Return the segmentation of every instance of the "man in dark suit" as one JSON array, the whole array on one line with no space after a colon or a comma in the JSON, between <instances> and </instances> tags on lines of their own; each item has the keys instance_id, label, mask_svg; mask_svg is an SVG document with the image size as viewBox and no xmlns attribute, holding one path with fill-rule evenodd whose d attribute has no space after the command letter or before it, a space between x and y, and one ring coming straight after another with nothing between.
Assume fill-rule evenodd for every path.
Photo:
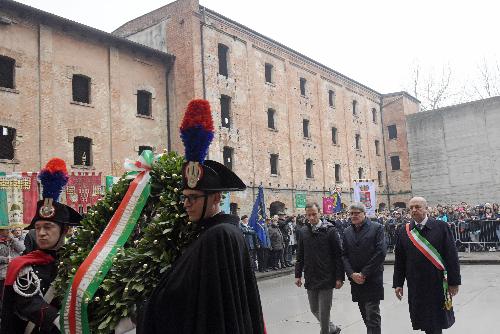
<instances>
[{"instance_id":1,"label":"man in dark suit","mask_svg":"<svg viewBox=\"0 0 500 334\"><path fill-rule=\"evenodd\" d=\"M384 300L383 277L383 265L386 254L386 245L384 235L384 230L382 225L367 218L364 204L360 203L354 203L350 205L351 226L345 228L343 239L343 254L342 258L346 274L350 281L351 285L351 289L352 301L357 303L364 322L367 329L367 334L381 334L380 300Z\"/></svg>"},{"instance_id":2,"label":"man in dark suit","mask_svg":"<svg viewBox=\"0 0 500 334\"><path fill-rule=\"evenodd\" d=\"M451 300L458 292L461 281L457 250L448 224L438 220L428 217L426 200L421 197L415 197L410 200L409 205L412 221L399 229L395 252L395 260L393 284L397 298L401 300L403 296L403 286L406 278L408 285L408 299L411 322L414 330L421 330L428 334L438 334L453 325L455 321Z\"/></svg>"},{"instance_id":3,"label":"man in dark suit","mask_svg":"<svg viewBox=\"0 0 500 334\"><path fill-rule=\"evenodd\" d=\"M344 279L344 270L342 262L342 246L335 227L329 222L321 220L319 214L319 205L316 203L307 203L305 209L308 224L301 228L298 239L298 247L295 268L295 283L299 289L302 285L302 274L304 273L305 282L304 286L307 291L308 299L311 312L318 320L320 324L320 334L337 334L341 332L341 328L330 321L330 312L332 305L333 288L338 289L342 287Z\"/></svg>"}]
</instances>

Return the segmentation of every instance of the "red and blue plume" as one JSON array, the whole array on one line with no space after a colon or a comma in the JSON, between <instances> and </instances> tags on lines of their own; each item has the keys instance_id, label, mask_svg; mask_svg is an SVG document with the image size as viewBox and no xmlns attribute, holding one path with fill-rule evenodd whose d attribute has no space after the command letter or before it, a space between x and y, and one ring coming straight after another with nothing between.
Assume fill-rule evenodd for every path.
<instances>
[{"instance_id":1,"label":"red and blue plume","mask_svg":"<svg viewBox=\"0 0 500 334\"><path fill-rule=\"evenodd\" d=\"M214 136L214 128L209 101L200 99L190 101L186 110L180 129L180 135L185 147L185 157L186 161L191 161L203 163L208 152L209 146Z\"/></svg>"},{"instance_id":2,"label":"red and blue plume","mask_svg":"<svg viewBox=\"0 0 500 334\"><path fill-rule=\"evenodd\" d=\"M51 198L57 202L64 186L68 183L68 174L66 164L63 159L57 158L52 158L40 172L38 177L43 187L43 198Z\"/></svg>"}]
</instances>

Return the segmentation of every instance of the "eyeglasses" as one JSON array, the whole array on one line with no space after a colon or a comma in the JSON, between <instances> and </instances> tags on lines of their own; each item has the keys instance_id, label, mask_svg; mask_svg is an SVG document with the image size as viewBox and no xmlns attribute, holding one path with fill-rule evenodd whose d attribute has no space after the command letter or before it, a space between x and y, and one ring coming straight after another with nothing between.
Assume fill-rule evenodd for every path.
<instances>
[{"instance_id":1,"label":"eyeglasses","mask_svg":"<svg viewBox=\"0 0 500 334\"><path fill-rule=\"evenodd\" d=\"M206 194L200 195L196 195L192 194L194 195L180 195L180 201L183 203L187 200L188 203L192 204L198 200L200 198L209 196Z\"/></svg>"},{"instance_id":2,"label":"eyeglasses","mask_svg":"<svg viewBox=\"0 0 500 334\"><path fill-rule=\"evenodd\" d=\"M350 215L359 215L363 212L350 212Z\"/></svg>"}]
</instances>

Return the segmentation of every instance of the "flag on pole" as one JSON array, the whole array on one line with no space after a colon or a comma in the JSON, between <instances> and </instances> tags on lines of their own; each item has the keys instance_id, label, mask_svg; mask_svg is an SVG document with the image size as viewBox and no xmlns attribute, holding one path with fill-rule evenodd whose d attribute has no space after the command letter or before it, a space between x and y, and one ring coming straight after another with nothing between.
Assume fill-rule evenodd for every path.
<instances>
[{"instance_id":1,"label":"flag on pole","mask_svg":"<svg viewBox=\"0 0 500 334\"><path fill-rule=\"evenodd\" d=\"M333 211L334 213L338 213L342 211L342 201L341 194L339 191L335 191L333 195L332 194L333 200Z\"/></svg>"},{"instance_id":2,"label":"flag on pole","mask_svg":"<svg viewBox=\"0 0 500 334\"><path fill-rule=\"evenodd\" d=\"M262 186L259 186L258 194L255 202L253 208L251 215L249 219L249 226L253 228L256 233L258 237L262 247L267 248L268 246L268 238L266 234L265 225L266 212L265 208L264 195Z\"/></svg>"}]
</instances>

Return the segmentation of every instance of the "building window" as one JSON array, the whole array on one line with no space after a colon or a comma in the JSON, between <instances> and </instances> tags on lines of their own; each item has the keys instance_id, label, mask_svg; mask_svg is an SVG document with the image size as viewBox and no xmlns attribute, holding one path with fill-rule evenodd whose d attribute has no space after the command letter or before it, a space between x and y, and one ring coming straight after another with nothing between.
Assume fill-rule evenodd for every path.
<instances>
[{"instance_id":1,"label":"building window","mask_svg":"<svg viewBox=\"0 0 500 334\"><path fill-rule=\"evenodd\" d=\"M363 168L359 167L361 168L358 168L358 177L359 179L363 179L364 177L364 172Z\"/></svg>"},{"instance_id":2,"label":"building window","mask_svg":"<svg viewBox=\"0 0 500 334\"><path fill-rule=\"evenodd\" d=\"M341 168L340 164L335 164L335 181L336 183L340 183L341 181Z\"/></svg>"},{"instance_id":3,"label":"building window","mask_svg":"<svg viewBox=\"0 0 500 334\"><path fill-rule=\"evenodd\" d=\"M228 77L228 64L227 60L228 52L229 48L226 45L222 44L218 44L218 53L219 65L219 69L218 73L223 76Z\"/></svg>"},{"instance_id":4,"label":"building window","mask_svg":"<svg viewBox=\"0 0 500 334\"><path fill-rule=\"evenodd\" d=\"M231 125L230 112L231 97L225 95L221 95L220 101L221 113L221 121L222 127L224 127L230 129Z\"/></svg>"},{"instance_id":5,"label":"building window","mask_svg":"<svg viewBox=\"0 0 500 334\"><path fill-rule=\"evenodd\" d=\"M358 101L354 100L352 102L352 113L355 117L357 114L357 102Z\"/></svg>"},{"instance_id":6,"label":"building window","mask_svg":"<svg viewBox=\"0 0 500 334\"><path fill-rule=\"evenodd\" d=\"M374 108L372 108L372 122L376 124L377 122L377 110Z\"/></svg>"},{"instance_id":7,"label":"building window","mask_svg":"<svg viewBox=\"0 0 500 334\"><path fill-rule=\"evenodd\" d=\"M15 147L16 129L4 126L0 126L0 159L14 160Z\"/></svg>"},{"instance_id":8,"label":"building window","mask_svg":"<svg viewBox=\"0 0 500 334\"><path fill-rule=\"evenodd\" d=\"M4 56L0 56L0 87L14 89L14 77L15 63L15 59L13 59L9 57Z\"/></svg>"},{"instance_id":9,"label":"building window","mask_svg":"<svg viewBox=\"0 0 500 334\"><path fill-rule=\"evenodd\" d=\"M400 170L400 161L399 156L391 156L391 164L392 170Z\"/></svg>"},{"instance_id":10,"label":"building window","mask_svg":"<svg viewBox=\"0 0 500 334\"><path fill-rule=\"evenodd\" d=\"M273 65L268 63L265 63L265 80L267 83L271 83L273 82L272 78L273 70Z\"/></svg>"},{"instance_id":11,"label":"building window","mask_svg":"<svg viewBox=\"0 0 500 334\"><path fill-rule=\"evenodd\" d=\"M277 154L271 154L270 157L270 163L271 171L271 175L278 175L278 161L279 155Z\"/></svg>"},{"instance_id":12,"label":"building window","mask_svg":"<svg viewBox=\"0 0 500 334\"><path fill-rule=\"evenodd\" d=\"M306 178L313 178L313 161L311 159L307 159L306 162Z\"/></svg>"},{"instance_id":13,"label":"building window","mask_svg":"<svg viewBox=\"0 0 500 334\"><path fill-rule=\"evenodd\" d=\"M300 78L300 94L303 96L307 95L306 94L306 82L307 82L305 78Z\"/></svg>"},{"instance_id":14,"label":"building window","mask_svg":"<svg viewBox=\"0 0 500 334\"><path fill-rule=\"evenodd\" d=\"M361 150L360 138L360 134L355 134L355 149L357 150Z\"/></svg>"},{"instance_id":15,"label":"building window","mask_svg":"<svg viewBox=\"0 0 500 334\"><path fill-rule=\"evenodd\" d=\"M225 166L231 170L233 169L233 148L225 146L224 145L223 152L223 162Z\"/></svg>"},{"instance_id":16,"label":"building window","mask_svg":"<svg viewBox=\"0 0 500 334\"><path fill-rule=\"evenodd\" d=\"M149 150L153 152L153 148L150 146L139 146L138 153L140 155L144 152L142 151Z\"/></svg>"},{"instance_id":17,"label":"building window","mask_svg":"<svg viewBox=\"0 0 500 334\"><path fill-rule=\"evenodd\" d=\"M89 77L82 75L73 75L72 80L72 96L74 102L79 102L89 104L90 102L90 84L91 80Z\"/></svg>"},{"instance_id":18,"label":"building window","mask_svg":"<svg viewBox=\"0 0 500 334\"><path fill-rule=\"evenodd\" d=\"M396 125L389 125L388 127L389 139L396 139L397 137L397 130Z\"/></svg>"},{"instance_id":19,"label":"building window","mask_svg":"<svg viewBox=\"0 0 500 334\"><path fill-rule=\"evenodd\" d=\"M269 108L267 112L268 120L268 128L272 129L276 129L275 122L275 110L271 108Z\"/></svg>"},{"instance_id":20,"label":"building window","mask_svg":"<svg viewBox=\"0 0 500 334\"><path fill-rule=\"evenodd\" d=\"M309 124L309 120L304 119L303 122L303 134L304 138L310 138Z\"/></svg>"},{"instance_id":21,"label":"building window","mask_svg":"<svg viewBox=\"0 0 500 334\"><path fill-rule=\"evenodd\" d=\"M335 145L337 145L338 142L337 129L336 127L332 127L332 143Z\"/></svg>"},{"instance_id":22,"label":"building window","mask_svg":"<svg viewBox=\"0 0 500 334\"><path fill-rule=\"evenodd\" d=\"M74 165L81 166L91 166L92 164L91 147L92 143L92 139L86 137L82 137L78 136L79 137L74 137L73 145L74 157Z\"/></svg>"},{"instance_id":23,"label":"building window","mask_svg":"<svg viewBox=\"0 0 500 334\"><path fill-rule=\"evenodd\" d=\"M335 92L333 90L329 90L328 93L329 106L333 108L334 106L335 108Z\"/></svg>"},{"instance_id":24,"label":"building window","mask_svg":"<svg viewBox=\"0 0 500 334\"><path fill-rule=\"evenodd\" d=\"M380 144L379 140L375 140L375 152L378 157L380 154L380 147L378 146L380 146L379 142Z\"/></svg>"},{"instance_id":25,"label":"building window","mask_svg":"<svg viewBox=\"0 0 500 334\"><path fill-rule=\"evenodd\" d=\"M138 90L137 93L137 113L138 115L147 116L151 116L152 114L151 110L152 102L152 95L150 92L143 90Z\"/></svg>"},{"instance_id":26,"label":"building window","mask_svg":"<svg viewBox=\"0 0 500 334\"><path fill-rule=\"evenodd\" d=\"M383 173L382 171L378 171L378 182L379 186L383 186Z\"/></svg>"}]
</instances>

